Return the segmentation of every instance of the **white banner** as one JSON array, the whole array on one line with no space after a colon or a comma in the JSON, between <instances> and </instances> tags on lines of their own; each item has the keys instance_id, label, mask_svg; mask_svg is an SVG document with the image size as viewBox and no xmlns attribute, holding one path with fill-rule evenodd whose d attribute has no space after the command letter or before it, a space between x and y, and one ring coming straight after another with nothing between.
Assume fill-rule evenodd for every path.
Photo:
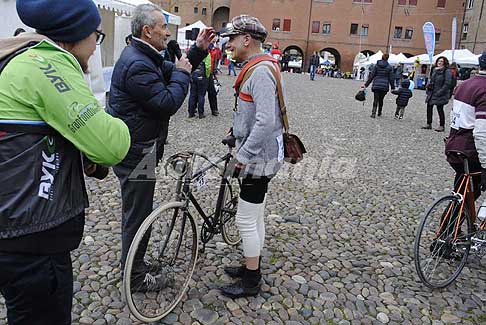
<instances>
[{"instance_id":1,"label":"white banner","mask_svg":"<svg viewBox=\"0 0 486 325\"><path fill-rule=\"evenodd\" d=\"M454 62L454 58L456 42L457 30L457 19L454 15L452 22L452 48L451 46L452 52L452 62Z\"/></svg>"}]
</instances>

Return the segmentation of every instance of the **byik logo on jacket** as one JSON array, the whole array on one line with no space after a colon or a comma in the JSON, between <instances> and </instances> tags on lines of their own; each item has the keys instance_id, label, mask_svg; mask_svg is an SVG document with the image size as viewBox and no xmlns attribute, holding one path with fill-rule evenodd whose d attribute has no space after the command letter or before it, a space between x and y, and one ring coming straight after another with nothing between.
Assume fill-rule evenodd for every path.
<instances>
[{"instance_id":1,"label":"byik logo on jacket","mask_svg":"<svg viewBox=\"0 0 486 325\"><path fill-rule=\"evenodd\" d=\"M49 63L46 59L40 56L36 55L31 55L32 59L43 65L39 68L42 70L44 74L50 81L55 87L58 91L59 93L63 93L71 90L71 89L67 84L61 77L57 75L58 73L56 69L54 69L53 65Z\"/></svg>"},{"instance_id":2,"label":"byik logo on jacket","mask_svg":"<svg viewBox=\"0 0 486 325\"><path fill-rule=\"evenodd\" d=\"M47 145L46 150L42 150L42 174L41 178L38 192L38 196L44 199L48 200L52 200L54 191L53 184L54 186L54 178L57 172L59 165L59 154L55 152L55 145L54 138L50 136L46 136L45 139Z\"/></svg>"}]
</instances>

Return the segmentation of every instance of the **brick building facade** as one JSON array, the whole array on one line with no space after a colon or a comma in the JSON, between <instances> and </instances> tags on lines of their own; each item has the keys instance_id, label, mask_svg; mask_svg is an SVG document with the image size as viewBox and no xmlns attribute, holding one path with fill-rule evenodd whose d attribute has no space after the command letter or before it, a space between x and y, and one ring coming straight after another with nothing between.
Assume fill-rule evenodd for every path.
<instances>
[{"instance_id":1,"label":"brick building facade","mask_svg":"<svg viewBox=\"0 0 486 325\"><path fill-rule=\"evenodd\" d=\"M459 47L468 49L474 53L480 53L486 49L486 0L465 0L465 6L464 17L462 27L460 30L459 41Z\"/></svg>"},{"instance_id":2,"label":"brick building facade","mask_svg":"<svg viewBox=\"0 0 486 325\"><path fill-rule=\"evenodd\" d=\"M451 48L452 19L455 15L458 20L458 26L461 26L463 13L463 0L285 0L248 0L246 1L232 1L230 16L246 13L258 16L270 31L268 41L278 41L282 50L292 48L303 53L307 64L311 53L315 51L326 51L333 54L337 63L343 71L351 71L356 53L363 52L375 53L379 50L387 53L391 45L393 54L401 52L412 55L425 53L422 25L429 20L435 24L437 35L436 53Z\"/></svg>"},{"instance_id":3,"label":"brick building facade","mask_svg":"<svg viewBox=\"0 0 486 325\"><path fill-rule=\"evenodd\" d=\"M258 17L269 31L268 42L278 42L281 49L304 57L304 61L307 67L310 56L314 51L331 53L337 65L344 71L351 71L356 54L361 52L373 54L379 50L387 53L391 47L393 53L402 53L413 55L425 53L422 26L427 21L433 22L436 28L436 53L451 47L452 18L457 17L458 25L458 35L461 32L463 18L467 12L464 2L469 0L247 0L243 1L229 0L153 0L160 3L163 8L181 16L183 26L200 20L219 29L232 17L241 14L249 14ZM475 0L477 7L486 0ZM480 30L481 37L486 39L486 32ZM479 17L479 10L470 10L471 14L477 11ZM461 35L457 36L457 43L459 43Z\"/></svg>"}]
</instances>

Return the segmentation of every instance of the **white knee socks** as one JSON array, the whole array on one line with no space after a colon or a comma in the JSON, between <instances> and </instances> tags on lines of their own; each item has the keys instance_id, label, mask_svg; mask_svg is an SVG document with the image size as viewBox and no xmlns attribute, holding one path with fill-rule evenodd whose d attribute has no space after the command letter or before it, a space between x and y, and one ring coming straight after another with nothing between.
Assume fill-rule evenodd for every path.
<instances>
[{"instance_id":1,"label":"white knee socks","mask_svg":"<svg viewBox=\"0 0 486 325\"><path fill-rule=\"evenodd\" d=\"M264 216L266 201L266 196L265 198L262 204L261 204L259 213L257 221L257 231L259 235L260 241L260 250L262 250L264 246L265 236L265 229Z\"/></svg>"},{"instance_id":2,"label":"white knee socks","mask_svg":"<svg viewBox=\"0 0 486 325\"><path fill-rule=\"evenodd\" d=\"M253 257L260 256L260 251L263 244L264 236L263 213L264 203L256 204L245 201L239 198L236 216L236 223L241 235L243 247L243 252L245 257ZM257 223L261 217L261 224L258 228ZM260 234L261 229L263 229L263 233Z\"/></svg>"}]
</instances>

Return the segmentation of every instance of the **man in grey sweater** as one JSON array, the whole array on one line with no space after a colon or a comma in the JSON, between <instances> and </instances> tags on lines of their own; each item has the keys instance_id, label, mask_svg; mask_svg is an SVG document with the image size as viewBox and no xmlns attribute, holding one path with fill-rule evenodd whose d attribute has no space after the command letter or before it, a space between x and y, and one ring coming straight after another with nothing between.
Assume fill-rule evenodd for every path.
<instances>
[{"instance_id":1,"label":"man in grey sweater","mask_svg":"<svg viewBox=\"0 0 486 325\"><path fill-rule=\"evenodd\" d=\"M262 45L267 35L267 31L257 18L243 15L232 18L232 22L222 36L230 38L225 48L232 52L232 57L237 61L245 64L235 86L238 96L233 119L233 134L236 139L236 152L237 166L242 172L243 177L236 217L236 222L242 238L243 251L246 265L237 267L226 267L225 272L232 277L242 279L237 282L221 289L223 294L235 298L258 295L260 288L260 253L264 244L265 231L264 218L265 198L270 180L278 171L282 164L284 156L282 133L283 128L280 108L276 91L276 80L274 75L280 78L280 73L278 63L272 62L272 58L261 51Z\"/></svg>"}]
</instances>

